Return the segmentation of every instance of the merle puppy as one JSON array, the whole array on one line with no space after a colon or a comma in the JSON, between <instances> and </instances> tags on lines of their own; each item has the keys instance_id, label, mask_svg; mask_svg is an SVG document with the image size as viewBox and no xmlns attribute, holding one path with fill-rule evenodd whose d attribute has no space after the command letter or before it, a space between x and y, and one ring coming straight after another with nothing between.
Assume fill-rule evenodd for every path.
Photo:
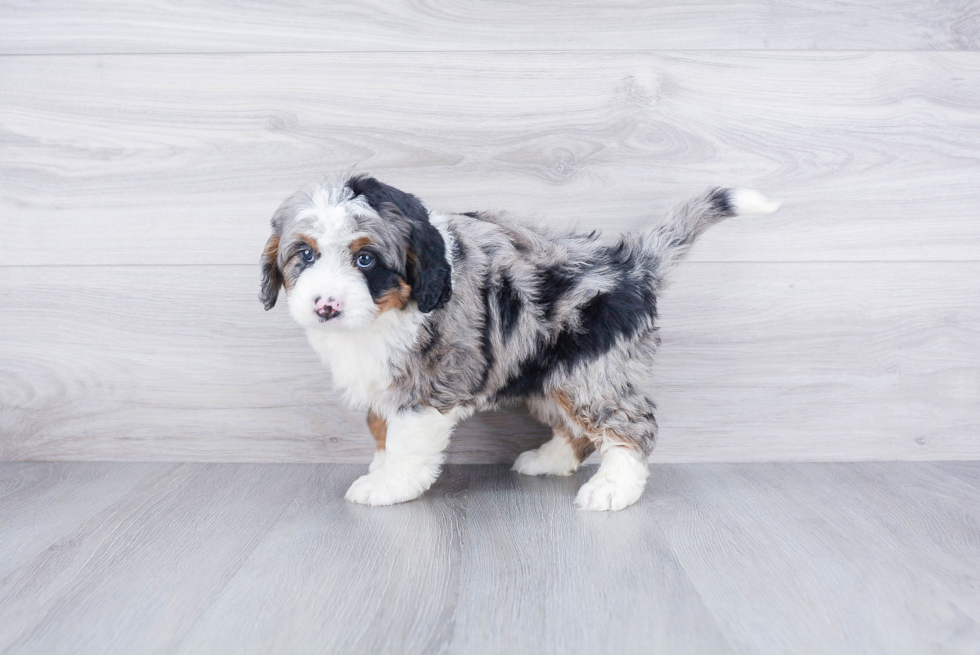
<instances>
[{"instance_id":1,"label":"merle puppy","mask_svg":"<svg viewBox=\"0 0 980 655\"><path fill-rule=\"evenodd\" d=\"M533 415L553 428L554 437L538 449L521 453L513 468L526 475L569 475L596 449L603 457L598 471L578 492L576 503L585 510L620 510L640 498L648 473L646 459L655 444L657 429L652 401L642 394L658 341L656 299L666 275L707 227L730 216L769 213L777 207L756 191L714 189L672 210L664 220L644 232L622 235L614 245L600 244L596 234L552 230L491 213L448 214L430 211L415 197L363 174L317 185L287 198L272 218L272 234L263 252L261 300L269 310L284 286L291 315L305 329L311 345L331 370L335 384L351 407L364 411L378 447L368 473L350 485L346 498L367 505L387 505L418 498L437 479L454 426L475 412L517 401L526 403Z\"/></svg>"}]
</instances>

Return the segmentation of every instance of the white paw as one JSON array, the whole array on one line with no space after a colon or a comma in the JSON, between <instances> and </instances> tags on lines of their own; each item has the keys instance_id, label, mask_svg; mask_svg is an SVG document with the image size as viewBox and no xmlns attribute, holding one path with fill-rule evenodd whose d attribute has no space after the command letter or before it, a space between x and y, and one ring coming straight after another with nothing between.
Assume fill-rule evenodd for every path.
<instances>
[{"instance_id":1,"label":"white paw","mask_svg":"<svg viewBox=\"0 0 980 655\"><path fill-rule=\"evenodd\" d=\"M596 474L582 486L577 495L576 502L581 509L594 511L613 511L620 510L633 504L641 497L649 471L646 462L636 454L621 447L610 447L603 455L602 463Z\"/></svg>"},{"instance_id":2,"label":"white paw","mask_svg":"<svg viewBox=\"0 0 980 655\"><path fill-rule=\"evenodd\" d=\"M578 456L567 439L561 436L557 435L536 450L525 451L516 460L511 469L525 475L550 475L565 476L569 475L578 469L581 463Z\"/></svg>"},{"instance_id":3,"label":"white paw","mask_svg":"<svg viewBox=\"0 0 980 655\"><path fill-rule=\"evenodd\" d=\"M523 452L518 456L513 465L511 470L526 475L541 475L546 473L542 460L543 459L537 449Z\"/></svg>"},{"instance_id":4,"label":"white paw","mask_svg":"<svg viewBox=\"0 0 980 655\"><path fill-rule=\"evenodd\" d=\"M581 509L593 511L617 511L629 506L636 502L642 495L644 485L633 480L626 480L611 478L597 474L582 486L576 497L576 503Z\"/></svg>"},{"instance_id":5,"label":"white paw","mask_svg":"<svg viewBox=\"0 0 980 655\"><path fill-rule=\"evenodd\" d=\"M557 460L536 449L522 452L515 461L512 470L522 474L531 476L542 475L552 475L565 476L569 475L579 467L576 460Z\"/></svg>"},{"instance_id":6,"label":"white paw","mask_svg":"<svg viewBox=\"0 0 980 655\"><path fill-rule=\"evenodd\" d=\"M435 479L437 473L431 474L426 471L416 471L379 465L376 469L354 481L346 492L345 497L348 501L371 506L384 506L412 500L422 495Z\"/></svg>"}]
</instances>

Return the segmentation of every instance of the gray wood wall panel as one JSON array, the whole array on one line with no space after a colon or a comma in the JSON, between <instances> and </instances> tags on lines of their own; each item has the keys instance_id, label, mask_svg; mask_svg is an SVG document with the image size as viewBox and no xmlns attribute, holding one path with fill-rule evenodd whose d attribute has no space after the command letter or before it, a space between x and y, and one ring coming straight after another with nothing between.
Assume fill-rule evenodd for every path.
<instances>
[{"instance_id":1,"label":"gray wood wall panel","mask_svg":"<svg viewBox=\"0 0 980 655\"><path fill-rule=\"evenodd\" d=\"M282 198L317 176L355 164L417 194L432 207L448 210L505 209L547 222L574 221L587 228L639 229L678 202L714 183L757 187L786 202L778 217L730 222L714 230L694 252L695 261L876 260L977 260L980 256L980 53L689 53L513 53L38 57L0 59L0 233L0 264L38 265L38 234L60 264L253 264L266 238L268 219Z\"/></svg>"},{"instance_id":2,"label":"gray wood wall panel","mask_svg":"<svg viewBox=\"0 0 980 655\"><path fill-rule=\"evenodd\" d=\"M697 461L976 458L980 449L980 323L980 262L745 263L690 263L680 266L660 305L663 344L650 392L660 406L661 441L653 459L661 461ZM329 377L282 306L267 314L256 299L257 273L253 267L94 267L0 267L0 343L4 343L0 367L0 459L84 459L230 461L366 461L374 448L360 414L345 411L330 389ZM487 414L463 425L454 444L452 462L507 461L548 434L519 413Z\"/></svg>"},{"instance_id":3,"label":"gray wood wall panel","mask_svg":"<svg viewBox=\"0 0 980 655\"><path fill-rule=\"evenodd\" d=\"M5 4L0 12L0 458L234 461L364 461L371 453L362 417L342 409L301 336L280 309L264 315L255 299L258 253L267 236L267 220L282 198L318 175L357 165L445 210L506 209L534 220L616 231L642 228L676 202L714 183L756 187L785 202L776 216L728 221L706 234L663 302L664 345L651 387L661 406L662 440L654 458L671 461L980 457L980 341L975 327L980 291L980 84L980 13L971 2L819 3L452 3L123 4L101 0L93 3ZM459 430L452 461L504 462L548 435L518 410L479 416Z\"/></svg>"},{"instance_id":4,"label":"gray wood wall panel","mask_svg":"<svg viewBox=\"0 0 980 655\"><path fill-rule=\"evenodd\" d=\"M76 0L53 3L4 3L0 9L0 53L237 52L354 51L612 49L795 49L956 50L980 48L980 16L973 1L896 0L891 2L797 0L775 3L757 0L745 2L647 2L640 0L620 2L459 2L454 0L382 2L251 2L231 5L196 2L169 3L162 0L139 3Z\"/></svg>"}]
</instances>

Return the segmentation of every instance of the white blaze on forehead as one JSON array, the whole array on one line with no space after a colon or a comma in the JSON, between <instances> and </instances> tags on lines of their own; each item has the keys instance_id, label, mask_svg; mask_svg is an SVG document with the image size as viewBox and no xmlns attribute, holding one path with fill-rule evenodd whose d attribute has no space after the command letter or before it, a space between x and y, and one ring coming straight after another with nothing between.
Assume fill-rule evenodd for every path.
<instances>
[{"instance_id":1,"label":"white blaze on forehead","mask_svg":"<svg viewBox=\"0 0 980 655\"><path fill-rule=\"evenodd\" d=\"M373 209L361 198L353 199L349 188L343 187L342 189L332 188L319 188L310 195L310 205L296 214L298 219L312 221L312 236L322 245L348 244L357 235L357 225L355 216L373 213Z\"/></svg>"}]
</instances>

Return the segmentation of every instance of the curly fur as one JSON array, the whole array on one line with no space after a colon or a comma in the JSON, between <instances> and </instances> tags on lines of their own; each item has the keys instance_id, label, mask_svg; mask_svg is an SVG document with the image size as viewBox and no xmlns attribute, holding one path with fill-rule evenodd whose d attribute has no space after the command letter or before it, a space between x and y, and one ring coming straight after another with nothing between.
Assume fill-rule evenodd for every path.
<instances>
[{"instance_id":1,"label":"curly fur","mask_svg":"<svg viewBox=\"0 0 980 655\"><path fill-rule=\"evenodd\" d=\"M273 233L262 256L262 299L267 309L275 304L281 286L285 286L292 316L306 329L311 344L332 371L335 384L352 407L369 411L373 433L386 426L372 470L353 484L346 497L354 502L381 505L417 498L437 478L454 424L472 413L515 402L526 402L534 415L554 428L554 440L519 457L514 469L526 474L569 474L596 448L604 457L598 473L579 491L578 502L585 509L620 509L638 500L646 479L646 458L656 443L657 429L653 402L641 393L657 346L657 296L669 271L708 226L737 214L770 212L776 207L757 192L713 189L673 210L662 222L641 233L623 235L613 244L601 244L596 233L563 232L530 225L505 215L485 213L433 214L417 198L364 175L324 182L287 199L272 218ZM332 310L322 311L326 297Z\"/></svg>"}]
</instances>

